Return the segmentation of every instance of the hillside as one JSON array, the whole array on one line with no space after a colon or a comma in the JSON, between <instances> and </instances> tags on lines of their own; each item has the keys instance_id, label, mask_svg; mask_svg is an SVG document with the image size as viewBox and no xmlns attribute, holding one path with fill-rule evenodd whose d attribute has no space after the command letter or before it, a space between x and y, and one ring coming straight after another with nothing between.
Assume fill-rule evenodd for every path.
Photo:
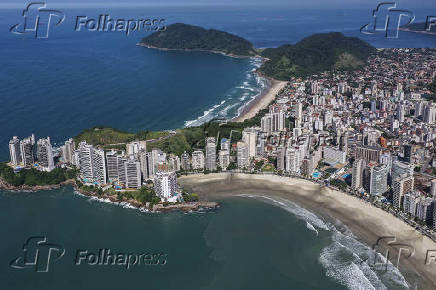
<instances>
[{"instance_id":1,"label":"hillside","mask_svg":"<svg viewBox=\"0 0 436 290\"><path fill-rule=\"evenodd\" d=\"M277 48L271 48L265 49L262 53L263 56L269 59L259 70L267 76L280 80L288 80L293 76L306 76L311 74L333 69L344 70L351 70L359 68L363 65L371 53L375 52L375 48L356 37L345 37L342 33L332 32L333 33L317 34L313 35L306 38L294 45L284 45Z\"/></svg>"},{"instance_id":2,"label":"hillside","mask_svg":"<svg viewBox=\"0 0 436 290\"><path fill-rule=\"evenodd\" d=\"M240 56L252 56L256 55L253 45L248 41L242 38L229 33L213 29L205 29L201 27L179 23L169 25L165 31L159 31L154 33L149 36L142 39L140 44L149 47L164 49L185 50L197 50L219 52L229 55Z\"/></svg>"}]
</instances>

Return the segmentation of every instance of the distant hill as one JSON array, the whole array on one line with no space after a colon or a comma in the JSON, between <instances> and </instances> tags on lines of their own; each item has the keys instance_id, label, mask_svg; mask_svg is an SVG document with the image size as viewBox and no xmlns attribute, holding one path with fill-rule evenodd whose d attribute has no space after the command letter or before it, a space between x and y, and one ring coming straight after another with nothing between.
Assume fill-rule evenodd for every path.
<instances>
[{"instance_id":1,"label":"distant hill","mask_svg":"<svg viewBox=\"0 0 436 290\"><path fill-rule=\"evenodd\" d=\"M342 33L334 32L322 34L316 34L306 38L294 45L284 45L277 48L268 48L263 50L260 55L269 59L258 70L266 76L281 80L287 80L292 76L304 76L332 69L347 70L360 68L365 62L370 54L375 52L375 48L356 37L345 37ZM148 47L173 50L196 50L217 52L233 56L257 56L258 52L249 41L242 38L222 31L211 29L205 29L198 26L177 23L168 26L165 31L156 32L142 39L140 44Z\"/></svg>"},{"instance_id":2,"label":"distant hill","mask_svg":"<svg viewBox=\"0 0 436 290\"><path fill-rule=\"evenodd\" d=\"M423 23L413 23L406 26L401 27L400 30L416 32L424 32L434 34L436 34L436 26L432 25L430 31L428 31L426 30L427 26L425 22L421 22Z\"/></svg>"},{"instance_id":3,"label":"distant hill","mask_svg":"<svg viewBox=\"0 0 436 290\"><path fill-rule=\"evenodd\" d=\"M259 70L265 75L280 80L287 80L293 76L304 76L333 69L344 70L351 70L360 68L371 54L376 51L374 47L356 37L345 37L342 33L336 32L320 34L313 35L306 38L294 45L284 45L277 48L270 48L263 50L261 55L269 59Z\"/></svg>"},{"instance_id":4,"label":"distant hill","mask_svg":"<svg viewBox=\"0 0 436 290\"><path fill-rule=\"evenodd\" d=\"M143 38L139 44L155 48L181 50L197 50L218 52L235 56L253 56L257 54L252 44L248 41L242 38L229 33L213 29L205 29L201 27L179 23L169 25L165 31L156 32L147 37Z\"/></svg>"}]
</instances>

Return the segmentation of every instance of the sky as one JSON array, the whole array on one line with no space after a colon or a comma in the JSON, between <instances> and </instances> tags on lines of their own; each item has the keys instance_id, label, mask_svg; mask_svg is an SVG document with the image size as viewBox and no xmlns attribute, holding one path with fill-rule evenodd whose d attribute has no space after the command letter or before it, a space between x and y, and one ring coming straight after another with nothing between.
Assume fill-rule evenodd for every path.
<instances>
[{"instance_id":1,"label":"sky","mask_svg":"<svg viewBox=\"0 0 436 290\"><path fill-rule=\"evenodd\" d=\"M107 0L29 0L1 0L0 8L12 8L21 7L26 4L32 2L45 2L50 5L54 5L57 7L94 7L139 6L218 6L278 6L280 5L298 8L313 9L342 9L361 8L376 7L378 3L391 1L396 2L399 8L409 9L412 8L429 8L436 16L436 0L399 0L395 1L391 0L313 0L125 0L123 1Z\"/></svg>"}]
</instances>

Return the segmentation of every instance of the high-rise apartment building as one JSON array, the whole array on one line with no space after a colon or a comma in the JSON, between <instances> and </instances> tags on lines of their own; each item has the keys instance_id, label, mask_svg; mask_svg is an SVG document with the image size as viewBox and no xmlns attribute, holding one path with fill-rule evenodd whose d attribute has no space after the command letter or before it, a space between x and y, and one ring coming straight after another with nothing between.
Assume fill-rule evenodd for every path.
<instances>
[{"instance_id":1,"label":"high-rise apartment building","mask_svg":"<svg viewBox=\"0 0 436 290\"><path fill-rule=\"evenodd\" d=\"M207 170L212 171L216 170L216 141L214 137L209 137L207 138L206 139L206 163L205 165Z\"/></svg>"},{"instance_id":2,"label":"high-rise apartment building","mask_svg":"<svg viewBox=\"0 0 436 290\"><path fill-rule=\"evenodd\" d=\"M46 171L50 171L54 169L54 163L52 146L50 141L50 137L46 137L48 138L43 138L38 140L37 145L37 154L38 164L40 169Z\"/></svg>"}]
</instances>

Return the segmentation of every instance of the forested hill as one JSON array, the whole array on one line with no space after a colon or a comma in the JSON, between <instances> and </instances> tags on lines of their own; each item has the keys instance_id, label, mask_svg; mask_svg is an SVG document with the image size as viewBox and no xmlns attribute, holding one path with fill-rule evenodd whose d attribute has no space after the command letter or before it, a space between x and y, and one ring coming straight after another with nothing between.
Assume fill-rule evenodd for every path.
<instances>
[{"instance_id":1,"label":"forested hill","mask_svg":"<svg viewBox=\"0 0 436 290\"><path fill-rule=\"evenodd\" d=\"M252 44L243 38L229 33L213 29L205 29L201 27L179 23L168 25L166 30L156 32L147 37L143 38L140 44L152 47L164 49L189 50L199 50L219 52L229 55L240 56L254 56L257 54Z\"/></svg>"},{"instance_id":2,"label":"forested hill","mask_svg":"<svg viewBox=\"0 0 436 290\"><path fill-rule=\"evenodd\" d=\"M357 37L345 37L342 33L336 32L330 33L316 34L306 38L294 45L284 45L277 48L271 48L265 49L262 53L263 56L269 59L259 70L267 76L282 80L287 80L292 76L306 76L311 74L333 69L346 70L350 70L360 68L371 54L375 52L375 48Z\"/></svg>"},{"instance_id":3,"label":"forested hill","mask_svg":"<svg viewBox=\"0 0 436 290\"><path fill-rule=\"evenodd\" d=\"M263 64L259 70L266 76L280 80L288 80L293 76L300 77L333 69L346 70L358 69L363 65L371 53L375 52L375 48L357 37L345 37L342 33L336 32L317 34L308 37L293 45L284 45L277 48L267 48L261 52L261 56L270 59ZM235 56L257 56L258 52L249 41L237 36L222 31L184 24L177 23L168 26L166 30L156 32L142 39L141 44L148 47L164 49L213 51Z\"/></svg>"}]
</instances>

